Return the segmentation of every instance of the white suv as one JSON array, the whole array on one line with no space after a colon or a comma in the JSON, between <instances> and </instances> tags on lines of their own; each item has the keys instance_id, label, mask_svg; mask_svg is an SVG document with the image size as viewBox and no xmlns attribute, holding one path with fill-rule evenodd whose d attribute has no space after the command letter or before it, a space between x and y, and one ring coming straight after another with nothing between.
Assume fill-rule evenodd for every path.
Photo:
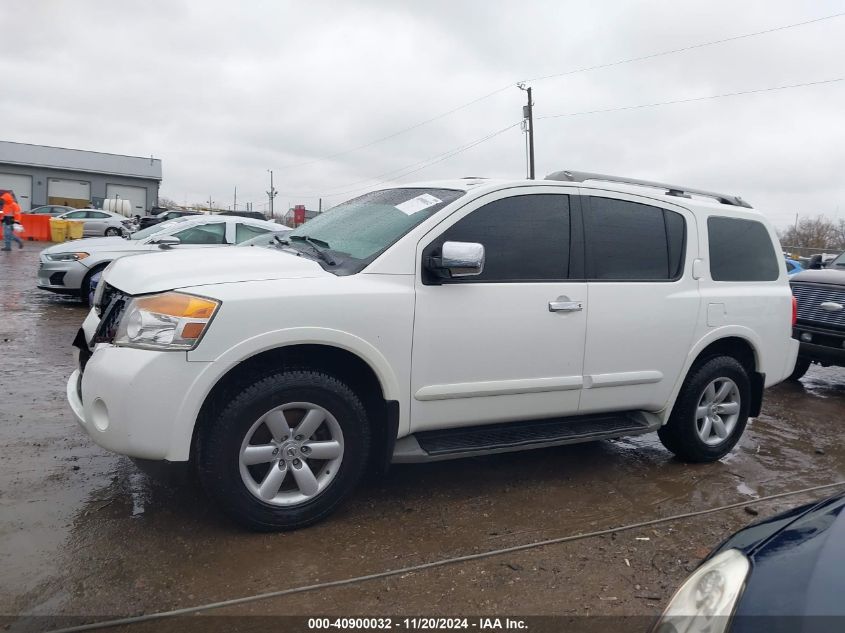
<instances>
[{"instance_id":1,"label":"white suv","mask_svg":"<svg viewBox=\"0 0 845 633\"><path fill-rule=\"evenodd\" d=\"M67 397L84 430L102 447L137 458L193 462L206 489L230 515L253 529L299 528L324 518L349 496L367 466L385 467L389 462L421 462L658 432L663 444L684 461L717 461L737 443L749 417L759 414L764 388L787 378L795 365L798 342L790 338L795 309L776 235L766 218L739 198L673 186L574 172L557 172L543 181L458 180L376 190L339 206L296 229L274 249L219 249L213 255L185 251L118 259L105 272L92 309L74 343L80 348L80 367L68 380Z\"/></svg>"}]
</instances>

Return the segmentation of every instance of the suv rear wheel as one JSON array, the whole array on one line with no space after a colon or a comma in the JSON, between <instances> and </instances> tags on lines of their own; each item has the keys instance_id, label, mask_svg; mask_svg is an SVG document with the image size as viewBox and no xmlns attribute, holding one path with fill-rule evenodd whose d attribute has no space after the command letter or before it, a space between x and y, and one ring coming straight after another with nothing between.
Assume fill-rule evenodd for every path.
<instances>
[{"instance_id":1,"label":"suv rear wheel","mask_svg":"<svg viewBox=\"0 0 845 633\"><path fill-rule=\"evenodd\" d=\"M718 356L707 360L696 367L687 376L669 420L657 433L663 445L681 459L692 462L710 462L718 460L730 451L738 441L747 423L750 400L750 383L747 371L734 357Z\"/></svg>"},{"instance_id":2,"label":"suv rear wheel","mask_svg":"<svg viewBox=\"0 0 845 633\"><path fill-rule=\"evenodd\" d=\"M343 502L361 478L369 453L369 426L363 405L353 391L339 380L317 371L292 369L267 376L239 394L217 416L201 429L198 439L197 467L204 488L232 518L252 529L265 531L301 528L325 518Z\"/></svg>"}]
</instances>

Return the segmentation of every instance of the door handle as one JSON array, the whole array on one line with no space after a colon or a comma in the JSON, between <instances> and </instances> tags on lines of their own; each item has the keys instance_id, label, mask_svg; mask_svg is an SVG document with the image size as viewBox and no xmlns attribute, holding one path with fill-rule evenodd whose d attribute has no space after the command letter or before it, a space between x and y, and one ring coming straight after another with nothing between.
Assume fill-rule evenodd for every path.
<instances>
[{"instance_id":1,"label":"door handle","mask_svg":"<svg viewBox=\"0 0 845 633\"><path fill-rule=\"evenodd\" d=\"M549 312L566 312L581 311L583 308L583 302L570 300L567 296L560 296L555 300L549 302L548 306Z\"/></svg>"}]
</instances>

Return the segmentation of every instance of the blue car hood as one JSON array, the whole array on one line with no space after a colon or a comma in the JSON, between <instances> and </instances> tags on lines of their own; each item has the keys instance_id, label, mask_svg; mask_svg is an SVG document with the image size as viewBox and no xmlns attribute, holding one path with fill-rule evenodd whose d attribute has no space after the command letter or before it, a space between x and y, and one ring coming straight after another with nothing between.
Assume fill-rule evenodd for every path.
<instances>
[{"instance_id":1,"label":"blue car hood","mask_svg":"<svg viewBox=\"0 0 845 633\"><path fill-rule=\"evenodd\" d=\"M736 618L731 629L732 633L755 631L812 631L814 622L821 625L825 618L802 619L806 616L845 616L845 496L839 495L821 502L798 508L740 531L723 544L717 551L733 548L742 550L752 561L752 569L736 611Z\"/></svg>"}]
</instances>

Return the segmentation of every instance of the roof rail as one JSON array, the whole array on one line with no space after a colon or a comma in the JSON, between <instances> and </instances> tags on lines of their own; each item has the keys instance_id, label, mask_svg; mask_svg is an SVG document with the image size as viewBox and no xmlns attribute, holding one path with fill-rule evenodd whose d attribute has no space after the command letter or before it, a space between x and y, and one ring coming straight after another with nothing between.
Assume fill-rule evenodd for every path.
<instances>
[{"instance_id":1,"label":"roof rail","mask_svg":"<svg viewBox=\"0 0 845 633\"><path fill-rule=\"evenodd\" d=\"M589 180L595 180L649 187L666 190L666 195L688 198L694 195L712 198L723 204L748 208L752 208L750 204L743 200L738 196L728 195L685 187L638 179L605 175L593 173L564 170L552 173L546 176L545 180L552 180L574 182L583 182Z\"/></svg>"}]
</instances>

